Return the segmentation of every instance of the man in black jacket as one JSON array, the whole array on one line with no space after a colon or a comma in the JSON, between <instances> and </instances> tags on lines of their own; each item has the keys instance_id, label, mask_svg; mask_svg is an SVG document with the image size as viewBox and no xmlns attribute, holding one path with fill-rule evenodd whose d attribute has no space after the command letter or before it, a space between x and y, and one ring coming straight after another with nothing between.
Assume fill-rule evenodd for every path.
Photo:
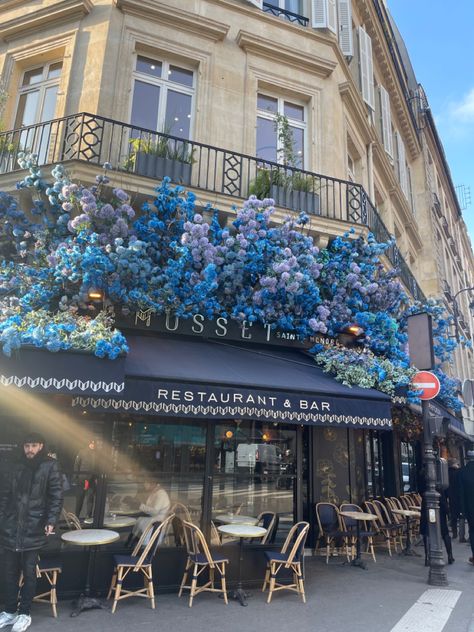
<instances>
[{"instance_id":1,"label":"man in black jacket","mask_svg":"<svg viewBox=\"0 0 474 632\"><path fill-rule=\"evenodd\" d=\"M0 495L0 545L4 550L5 602L5 611L0 614L0 628L13 625L12 632L24 632L31 624L30 608L36 589L36 566L39 550L45 545L48 536L52 534L62 508L62 483L57 461L47 456L44 450L44 439L37 433L30 433L25 438L20 459L15 463L2 487ZM22 572L24 581L18 600L18 583Z\"/></svg>"},{"instance_id":2,"label":"man in black jacket","mask_svg":"<svg viewBox=\"0 0 474 632\"><path fill-rule=\"evenodd\" d=\"M468 522L470 543L471 547L472 557L469 558L469 562L474 565L474 451L470 450L467 454L468 462L461 470L460 479L462 494L462 508L463 514Z\"/></svg>"}]
</instances>

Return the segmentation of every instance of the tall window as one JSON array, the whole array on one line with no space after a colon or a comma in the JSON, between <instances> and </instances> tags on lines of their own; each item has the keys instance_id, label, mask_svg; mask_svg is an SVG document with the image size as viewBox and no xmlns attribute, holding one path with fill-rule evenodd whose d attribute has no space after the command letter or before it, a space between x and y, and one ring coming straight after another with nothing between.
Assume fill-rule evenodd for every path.
<instances>
[{"instance_id":1,"label":"tall window","mask_svg":"<svg viewBox=\"0 0 474 632\"><path fill-rule=\"evenodd\" d=\"M281 128L277 121L283 116L287 119L292 138L292 150L294 167L303 168L306 143L306 118L304 105L288 101L280 97L275 97L262 94L257 94L257 127L256 150L257 157L265 160L289 164L288 156L285 150L285 144L278 129Z\"/></svg>"},{"instance_id":2,"label":"tall window","mask_svg":"<svg viewBox=\"0 0 474 632\"><path fill-rule=\"evenodd\" d=\"M19 96L17 110L15 120L15 129L47 121L55 117L57 95L62 67L62 62L59 61L29 69L24 72L19 89Z\"/></svg>"},{"instance_id":3,"label":"tall window","mask_svg":"<svg viewBox=\"0 0 474 632\"><path fill-rule=\"evenodd\" d=\"M267 5L268 4L278 8L291 12L298 15L302 15L302 0L265 0Z\"/></svg>"},{"instance_id":4,"label":"tall window","mask_svg":"<svg viewBox=\"0 0 474 632\"><path fill-rule=\"evenodd\" d=\"M138 55L134 75L131 121L132 125L184 138L189 139L192 131L192 118L193 100L195 88L195 73L190 69L175 65L167 61L161 61Z\"/></svg>"}]
</instances>

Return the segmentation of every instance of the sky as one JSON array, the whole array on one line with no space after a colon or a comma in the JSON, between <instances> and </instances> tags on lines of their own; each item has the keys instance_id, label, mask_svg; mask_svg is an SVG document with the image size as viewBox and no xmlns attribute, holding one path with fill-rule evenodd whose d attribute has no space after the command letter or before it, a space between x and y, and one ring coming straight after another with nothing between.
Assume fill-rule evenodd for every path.
<instances>
[{"instance_id":1,"label":"sky","mask_svg":"<svg viewBox=\"0 0 474 632\"><path fill-rule=\"evenodd\" d=\"M462 185L470 189L471 203L462 213L474 245L474 0L386 0L389 9L405 42L418 81L425 90L447 158L455 187Z\"/></svg>"}]
</instances>

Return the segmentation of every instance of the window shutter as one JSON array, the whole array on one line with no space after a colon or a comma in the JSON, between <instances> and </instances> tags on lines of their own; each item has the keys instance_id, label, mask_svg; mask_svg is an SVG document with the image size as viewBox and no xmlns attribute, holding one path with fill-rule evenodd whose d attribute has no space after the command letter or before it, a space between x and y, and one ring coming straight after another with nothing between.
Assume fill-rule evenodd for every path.
<instances>
[{"instance_id":1,"label":"window shutter","mask_svg":"<svg viewBox=\"0 0 474 632\"><path fill-rule=\"evenodd\" d=\"M351 0L338 0L338 22L339 32L338 34L340 47L344 55L348 57L353 57L353 45L352 22L352 13Z\"/></svg>"},{"instance_id":2,"label":"window shutter","mask_svg":"<svg viewBox=\"0 0 474 632\"><path fill-rule=\"evenodd\" d=\"M374 86L373 81L373 71L372 48L371 39L362 26L358 28L359 40L360 64L360 70L362 94L363 99L372 110L375 110Z\"/></svg>"},{"instance_id":3,"label":"window shutter","mask_svg":"<svg viewBox=\"0 0 474 632\"><path fill-rule=\"evenodd\" d=\"M390 101L388 92L383 86L379 86L381 110L382 136L383 143L385 150L390 157L393 157L392 128L391 125L391 120Z\"/></svg>"},{"instance_id":4,"label":"window shutter","mask_svg":"<svg viewBox=\"0 0 474 632\"><path fill-rule=\"evenodd\" d=\"M245 0L249 3L255 6L260 9L263 9L263 0Z\"/></svg>"},{"instance_id":5,"label":"window shutter","mask_svg":"<svg viewBox=\"0 0 474 632\"><path fill-rule=\"evenodd\" d=\"M408 201L409 198L408 187L407 167L406 162L406 156L405 147L400 133L397 131L395 132L397 148L398 170L398 176L400 185L403 192Z\"/></svg>"},{"instance_id":6,"label":"window shutter","mask_svg":"<svg viewBox=\"0 0 474 632\"><path fill-rule=\"evenodd\" d=\"M312 27L316 29L327 28L336 33L337 31L337 9L336 0L312 0Z\"/></svg>"},{"instance_id":7,"label":"window shutter","mask_svg":"<svg viewBox=\"0 0 474 632\"><path fill-rule=\"evenodd\" d=\"M328 27L333 33L337 34L338 30L337 7L336 0L328 0Z\"/></svg>"}]
</instances>

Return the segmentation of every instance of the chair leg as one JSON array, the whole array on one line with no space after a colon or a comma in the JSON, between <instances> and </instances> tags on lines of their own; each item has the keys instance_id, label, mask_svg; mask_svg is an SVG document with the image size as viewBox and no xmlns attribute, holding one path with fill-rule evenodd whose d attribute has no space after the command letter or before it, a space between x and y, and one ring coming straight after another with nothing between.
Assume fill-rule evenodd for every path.
<instances>
[{"instance_id":1,"label":"chair leg","mask_svg":"<svg viewBox=\"0 0 474 632\"><path fill-rule=\"evenodd\" d=\"M181 597L183 589L187 581L189 568L190 568L191 564L190 560L188 559L186 563L186 565L179 591L178 596Z\"/></svg>"},{"instance_id":2,"label":"chair leg","mask_svg":"<svg viewBox=\"0 0 474 632\"><path fill-rule=\"evenodd\" d=\"M152 609L155 609L155 596L153 582L152 573L152 569L150 565L148 572L146 576L147 584L147 593L150 599Z\"/></svg>"},{"instance_id":3,"label":"chair leg","mask_svg":"<svg viewBox=\"0 0 474 632\"><path fill-rule=\"evenodd\" d=\"M373 539L371 535L368 540L368 543L370 547L370 549L374 562L376 562L375 551L374 553Z\"/></svg>"},{"instance_id":4,"label":"chair leg","mask_svg":"<svg viewBox=\"0 0 474 632\"><path fill-rule=\"evenodd\" d=\"M57 598L56 587L57 581L58 571L53 571L50 596L51 604L52 609L54 618L57 618Z\"/></svg>"},{"instance_id":5,"label":"chair leg","mask_svg":"<svg viewBox=\"0 0 474 632\"><path fill-rule=\"evenodd\" d=\"M117 575L117 569L114 569L108 594L107 595L107 599L110 599L111 596L113 591L114 591L116 585Z\"/></svg>"},{"instance_id":6,"label":"chair leg","mask_svg":"<svg viewBox=\"0 0 474 632\"><path fill-rule=\"evenodd\" d=\"M329 538L326 538L326 564L328 564L328 562L330 554L330 542Z\"/></svg>"},{"instance_id":7,"label":"chair leg","mask_svg":"<svg viewBox=\"0 0 474 632\"><path fill-rule=\"evenodd\" d=\"M300 594L302 598L303 603L306 603L305 593L304 586L304 582L302 574L300 565L298 563L297 570L297 584L299 591Z\"/></svg>"},{"instance_id":8,"label":"chair leg","mask_svg":"<svg viewBox=\"0 0 474 632\"><path fill-rule=\"evenodd\" d=\"M120 596L122 584L123 572L123 567L118 567L117 570L117 576L115 590L114 600L112 605L111 612L114 613Z\"/></svg>"},{"instance_id":9,"label":"chair leg","mask_svg":"<svg viewBox=\"0 0 474 632\"><path fill-rule=\"evenodd\" d=\"M226 586L225 567L225 563L222 563L221 578L221 587L223 594L223 598L226 605L228 604L227 591Z\"/></svg>"},{"instance_id":10,"label":"chair leg","mask_svg":"<svg viewBox=\"0 0 474 632\"><path fill-rule=\"evenodd\" d=\"M194 566L191 585L190 592L189 607L192 607L192 604L196 589L197 583L197 577L198 567L196 563Z\"/></svg>"},{"instance_id":11,"label":"chair leg","mask_svg":"<svg viewBox=\"0 0 474 632\"><path fill-rule=\"evenodd\" d=\"M264 592L266 588L267 584L270 580L270 568L268 564L265 574L264 582L262 588L262 592Z\"/></svg>"},{"instance_id":12,"label":"chair leg","mask_svg":"<svg viewBox=\"0 0 474 632\"><path fill-rule=\"evenodd\" d=\"M270 566L270 575L269 592L267 600L267 603L270 603L272 598L272 594L274 590L276 581L275 576L275 564L271 563Z\"/></svg>"}]
</instances>

